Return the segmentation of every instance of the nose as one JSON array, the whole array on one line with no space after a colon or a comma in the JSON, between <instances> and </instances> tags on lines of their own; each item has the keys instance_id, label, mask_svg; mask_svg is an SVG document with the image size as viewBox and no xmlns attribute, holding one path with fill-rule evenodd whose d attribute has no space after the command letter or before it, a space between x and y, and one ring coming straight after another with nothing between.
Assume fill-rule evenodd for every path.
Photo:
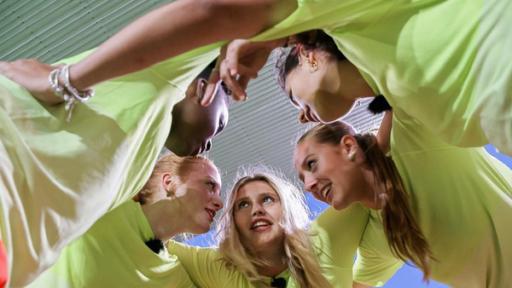
<instances>
[{"instance_id":1,"label":"nose","mask_svg":"<svg viewBox=\"0 0 512 288\"><path fill-rule=\"evenodd\" d=\"M220 195L216 194L213 199L213 201L212 199L213 205L216 211L217 211L223 208L223 203L221 198Z\"/></svg>"},{"instance_id":2,"label":"nose","mask_svg":"<svg viewBox=\"0 0 512 288\"><path fill-rule=\"evenodd\" d=\"M210 150L212 145L212 144L211 140L207 140L205 146L205 152Z\"/></svg>"},{"instance_id":3,"label":"nose","mask_svg":"<svg viewBox=\"0 0 512 288\"><path fill-rule=\"evenodd\" d=\"M252 208L252 215L254 216L259 215L263 215L265 214L265 210L264 210L262 205L257 203L252 206L253 210Z\"/></svg>"},{"instance_id":4,"label":"nose","mask_svg":"<svg viewBox=\"0 0 512 288\"><path fill-rule=\"evenodd\" d=\"M316 178L310 173L306 173L304 177L304 184L307 191L314 193L316 192L318 182Z\"/></svg>"}]
</instances>

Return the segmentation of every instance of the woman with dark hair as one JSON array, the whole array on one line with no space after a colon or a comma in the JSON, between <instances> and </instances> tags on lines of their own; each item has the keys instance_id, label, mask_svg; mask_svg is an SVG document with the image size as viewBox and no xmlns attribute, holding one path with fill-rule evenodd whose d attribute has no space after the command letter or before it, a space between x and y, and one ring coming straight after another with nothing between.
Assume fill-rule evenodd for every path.
<instances>
[{"instance_id":1,"label":"woman with dark hair","mask_svg":"<svg viewBox=\"0 0 512 288\"><path fill-rule=\"evenodd\" d=\"M512 2L499 0L481 1L450 0L392 1L373 0L367 1L339 0L307 1L283 0L220 0L206 1L182 0L165 5L138 19L106 42L94 54L71 67L69 79L78 91L84 91L99 82L142 69L188 50L218 41L252 37L255 42L273 40L315 29L322 29L335 39L338 47L364 76L374 90L386 96L394 107L405 110L447 142L457 146L478 147L490 142L506 153L512 155L512 107L510 100L512 67L508 61L512 39ZM56 103L63 101L54 94L47 80L50 68L33 63L0 64L0 71L20 83L41 100ZM250 78L255 76L265 61L267 54L247 48L235 52L235 59L222 76L237 99L245 97L244 89ZM205 104L211 99L212 93L207 93Z\"/></svg>"},{"instance_id":2,"label":"woman with dark hair","mask_svg":"<svg viewBox=\"0 0 512 288\"><path fill-rule=\"evenodd\" d=\"M220 175L214 164L209 160L201 156L180 157L170 153L158 160L150 178L133 200L129 200L101 217L87 232L73 242L63 250L58 261L48 270L44 272L27 287L188 287L195 287L175 256L165 248L165 243L174 236L184 233L200 234L208 232L216 214L222 207L222 201L220 197Z\"/></svg>"},{"instance_id":3,"label":"woman with dark hair","mask_svg":"<svg viewBox=\"0 0 512 288\"><path fill-rule=\"evenodd\" d=\"M356 203L361 203L370 210L370 218L360 242L353 277L357 287L379 286L386 282L401 265L403 261L410 260L424 272L425 279L431 278L454 287L509 287L512 283L512 277L508 271L512 264L512 236L508 223L512 216L512 171L481 148L462 148L449 145L434 135L423 125L400 110L395 109L394 114L399 114L394 119L390 137L391 157L387 156L375 136L356 134L347 124L340 122L319 125L306 132L298 141L294 157L295 166L306 188L318 199L341 211L349 208Z\"/></svg>"}]
</instances>

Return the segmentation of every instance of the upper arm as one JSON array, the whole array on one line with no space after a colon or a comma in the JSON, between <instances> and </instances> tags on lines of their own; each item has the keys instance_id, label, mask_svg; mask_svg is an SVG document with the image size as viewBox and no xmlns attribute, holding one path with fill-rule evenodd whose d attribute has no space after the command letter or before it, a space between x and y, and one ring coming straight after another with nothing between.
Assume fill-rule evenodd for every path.
<instances>
[{"instance_id":1,"label":"upper arm","mask_svg":"<svg viewBox=\"0 0 512 288\"><path fill-rule=\"evenodd\" d=\"M382 151L386 154L389 152L390 148L390 137L392 125L392 118L393 116L392 111L386 111L385 113L377 134L377 140L378 144Z\"/></svg>"}]
</instances>

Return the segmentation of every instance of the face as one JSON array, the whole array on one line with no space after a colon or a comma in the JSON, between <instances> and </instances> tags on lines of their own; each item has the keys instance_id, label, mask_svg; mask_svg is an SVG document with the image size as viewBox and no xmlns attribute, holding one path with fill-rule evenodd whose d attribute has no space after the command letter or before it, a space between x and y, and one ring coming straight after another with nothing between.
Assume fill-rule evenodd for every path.
<instances>
[{"instance_id":1,"label":"face","mask_svg":"<svg viewBox=\"0 0 512 288\"><path fill-rule=\"evenodd\" d=\"M207 80L203 78L198 78L189 86L184 99L175 105L172 112L173 118L171 131L166 142L166 147L179 156L195 155L209 150L212 145L212 138L217 135L224 129L228 122L229 115L228 110L227 96L225 91L222 86L217 89L217 93L212 103L207 107L201 106L200 101L204 94ZM221 85L220 82L216 85Z\"/></svg>"},{"instance_id":2,"label":"face","mask_svg":"<svg viewBox=\"0 0 512 288\"><path fill-rule=\"evenodd\" d=\"M358 97L364 97L369 87L364 81L355 67L349 61L339 61L332 59L326 53L320 52L307 52L304 56L301 52L299 65L288 74L285 80L285 90L294 106L301 110L299 118L301 122L330 122L338 119L350 111ZM356 81L357 85L352 84ZM318 63L314 65L310 63Z\"/></svg>"},{"instance_id":3,"label":"face","mask_svg":"<svg viewBox=\"0 0 512 288\"><path fill-rule=\"evenodd\" d=\"M188 232L196 234L204 233L208 231L214 219L216 212L222 208L222 201L220 197L220 191L221 183L220 176L216 168L209 163L201 161L193 164L192 170L178 182L175 193L176 199L183 203L184 215L184 219L189 219L191 222Z\"/></svg>"},{"instance_id":4,"label":"face","mask_svg":"<svg viewBox=\"0 0 512 288\"><path fill-rule=\"evenodd\" d=\"M348 147L342 143L338 145L324 144L320 144L310 137L307 137L304 141L297 145L294 155L294 165L298 173L301 180L305 184L305 189L313 194L315 198L328 204L338 210L344 209L352 203L363 199L364 192L368 187L362 171L361 163L360 165L357 160L351 160L350 154L353 149L358 149L354 145Z\"/></svg>"},{"instance_id":5,"label":"face","mask_svg":"<svg viewBox=\"0 0 512 288\"><path fill-rule=\"evenodd\" d=\"M284 231L280 224L283 216L282 208L280 199L277 193L270 185L263 181L252 181L242 186L238 191L234 202L233 213L235 224L240 235L241 240L244 246L253 251L260 251L283 244L284 238Z\"/></svg>"}]
</instances>

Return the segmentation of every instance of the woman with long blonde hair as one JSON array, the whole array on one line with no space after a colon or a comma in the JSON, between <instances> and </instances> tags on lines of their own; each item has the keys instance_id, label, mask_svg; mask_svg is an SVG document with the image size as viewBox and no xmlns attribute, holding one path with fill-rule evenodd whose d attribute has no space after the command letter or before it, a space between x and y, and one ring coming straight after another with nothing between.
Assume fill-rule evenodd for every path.
<instances>
[{"instance_id":1,"label":"woman with long blonde hair","mask_svg":"<svg viewBox=\"0 0 512 288\"><path fill-rule=\"evenodd\" d=\"M327 223L319 218L311 225L302 194L294 185L266 169L251 168L240 174L226 198L225 210L222 216L218 231L219 243L218 249L192 247L170 241L169 251L177 256L195 284L201 287L342 287L346 284L351 285L351 271L353 253L346 253L343 258L345 267L333 262L334 254L340 254L330 250L331 242L335 239L325 232L334 230L331 221ZM361 220L357 226L363 227L366 222L365 214L358 211ZM362 229L355 233L347 228L346 232L352 235L361 235ZM354 253L355 245L347 245ZM335 240L344 241L342 237Z\"/></svg>"}]
</instances>

